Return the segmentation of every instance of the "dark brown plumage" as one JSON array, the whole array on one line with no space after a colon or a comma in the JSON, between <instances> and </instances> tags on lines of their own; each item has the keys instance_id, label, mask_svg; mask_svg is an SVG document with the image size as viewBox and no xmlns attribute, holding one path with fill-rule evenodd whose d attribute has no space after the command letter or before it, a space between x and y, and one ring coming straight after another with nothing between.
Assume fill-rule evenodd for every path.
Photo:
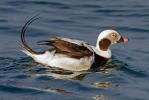
<instances>
[{"instance_id":1,"label":"dark brown plumage","mask_svg":"<svg viewBox=\"0 0 149 100\"><path fill-rule=\"evenodd\" d=\"M52 46L56 49L56 53L63 53L68 56L71 57L80 59L81 57L90 56L94 53L92 52L87 48L82 45L82 46L72 43L66 41L56 37L52 36L51 35L52 40L46 41L42 41L36 42L40 45L47 45Z\"/></svg>"},{"instance_id":2,"label":"dark brown plumage","mask_svg":"<svg viewBox=\"0 0 149 100\"><path fill-rule=\"evenodd\" d=\"M99 46L101 50L106 51L107 51L110 45L111 45L111 41L108 39L105 38L103 39L99 42Z\"/></svg>"}]
</instances>

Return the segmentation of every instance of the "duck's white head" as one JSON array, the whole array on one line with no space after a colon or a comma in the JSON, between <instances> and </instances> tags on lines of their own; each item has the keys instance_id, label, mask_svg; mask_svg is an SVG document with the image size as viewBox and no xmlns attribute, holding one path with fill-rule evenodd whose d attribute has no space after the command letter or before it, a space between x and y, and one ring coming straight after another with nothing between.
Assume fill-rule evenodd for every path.
<instances>
[{"instance_id":1,"label":"duck's white head","mask_svg":"<svg viewBox=\"0 0 149 100\"><path fill-rule=\"evenodd\" d=\"M104 30L106 31L102 31L99 35L97 41L96 48L100 51L108 51L110 46L116 43L125 42L129 41L128 40L128 39L123 37L118 34L119 33L114 30Z\"/></svg>"}]
</instances>

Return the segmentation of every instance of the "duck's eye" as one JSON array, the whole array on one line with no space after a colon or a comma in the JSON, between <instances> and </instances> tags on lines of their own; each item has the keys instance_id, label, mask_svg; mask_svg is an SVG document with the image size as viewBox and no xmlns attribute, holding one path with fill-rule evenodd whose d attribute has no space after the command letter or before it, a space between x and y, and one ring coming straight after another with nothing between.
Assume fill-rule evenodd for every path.
<instances>
[{"instance_id":1,"label":"duck's eye","mask_svg":"<svg viewBox=\"0 0 149 100\"><path fill-rule=\"evenodd\" d=\"M116 34L111 34L111 37L114 38L116 37Z\"/></svg>"}]
</instances>

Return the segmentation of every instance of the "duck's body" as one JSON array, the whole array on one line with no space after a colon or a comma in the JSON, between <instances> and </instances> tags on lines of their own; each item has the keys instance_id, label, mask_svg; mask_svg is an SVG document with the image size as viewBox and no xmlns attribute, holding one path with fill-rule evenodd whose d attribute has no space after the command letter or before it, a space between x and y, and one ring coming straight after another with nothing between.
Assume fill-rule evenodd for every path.
<instances>
[{"instance_id":1,"label":"duck's body","mask_svg":"<svg viewBox=\"0 0 149 100\"><path fill-rule=\"evenodd\" d=\"M23 51L24 52L29 56L33 58L34 58L35 61L49 66L62 68L64 69L76 71L87 70L91 68L93 68L103 64L107 62L107 61L110 57L110 54L108 58L98 55L99 52L96 52L99 50L94 51L96 48L90 45L85 43L86 42L80 41L78 42L77 40L65 41L69 39L65 38L55 38L54 36L53 40L50 41L54 42L52 41L58 42L62 45L67 45L67 48L62 48L62 46L60 51L58 48L54 48L47 50L43 52L36 52L31 49L30 49L26 46L21 44L22 47L25 48ZM56 39L58 40L55 40ZM51 44L52 46L52 43ZM57 44L58 46L58 43ZM72 49L74 50L71 50Z\"/></svg>"},{"instance_id":2,"label":"duck's body","mask_svg":"<svg viewBox=\"0 0 149 100\"><path fill-rule=\"evenodd\" d=\"M22 43L19 44L24 48L23 52L24 52L29 56L30 56L37 62L53 67L57 67L69 70L75 71L88 70L88 69L98 67L103 64L107 62L110 57L111 59L111 52L109 48L111 44L113 44L119 41L123 42L127 42L128 40L127 38L123 38L119 36L119 35L116 31L112 30L107 30L102 32L102 34L100 34L98 38L96 47L92 46L89 44L83 41L70 39L66 38L61 38L53 37L52 35L52 39L47 41L39 41L38 44L43 45L48 45L54 47L50 49L42 52L37 52L31 49L26 43L24 37L25 32L27 28L30 23L38 18L33 17L33 18L26 23L22 30L21 37ZM108 38L113 34L116 36L117 36L115 41L112 39Z\"/></svg>"}]
</instances>

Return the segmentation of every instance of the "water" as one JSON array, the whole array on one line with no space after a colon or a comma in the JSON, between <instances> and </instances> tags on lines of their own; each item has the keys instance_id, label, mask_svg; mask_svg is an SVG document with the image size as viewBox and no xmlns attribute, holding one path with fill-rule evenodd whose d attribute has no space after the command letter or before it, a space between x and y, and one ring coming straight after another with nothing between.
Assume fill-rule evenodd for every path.
<instances>
[{"instance_id":1,"label":"water","mask_svg":"<svg viewBox=\"0 0 149 100\"><path fill-rule=\"evenodd\" d=\"M117 0L113 1L109 0L76 0L72 1L64 0L28 0L19 1L21 0L3 0L0 4L0 77L0 100L73 100L148 100L149 86L148 88L149 80L149 70L148 66L149 52L149 45L148 47L149 39L149 1L145 0L127 0L123 1ZM44 17L32 23L27 30L26 37L27 42L34 50L39 51L45 50L49 47L38 46L35 42L42 40L47 40L49 35L54 35L54 36L71 38L83 40L95 46L97 35L102 31L108 29L116 29L121 35L130 39L128 43L117 44L111 47L112 53L113 55L111 61L100 69L90 70L92 71L72 72L60 69L48 67L37 63L31 58L22 53L18 43L20 40L20 33L23 26L28 20L38 14Z\"/></svg>"}]
</instances>

